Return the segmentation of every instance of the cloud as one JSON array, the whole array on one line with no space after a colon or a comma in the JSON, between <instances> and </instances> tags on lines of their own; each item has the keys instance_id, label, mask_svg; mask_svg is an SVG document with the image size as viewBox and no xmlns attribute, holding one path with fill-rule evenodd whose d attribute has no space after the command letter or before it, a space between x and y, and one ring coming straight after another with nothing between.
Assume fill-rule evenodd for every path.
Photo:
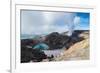
<instances>
[{"instance_id":1,"label":"cloud","mask_svg":"<svg viewBox=\"0 0 100 73\"><path fill-rule=\"evenodd\" d=\"M68 26L69 27L71 28L74 23L73 21L75 16L75 13L71 13L65 12L67 13L63 12L43 12L44 22L46 29L47 27L47 32L58 32L56 31L61 32L62 31L63 32L68 30Z\"/></svg>"},{"instance_id":2,"label":"cloud","mask_svg":"<svg viewBox=\"0 0 100 73\"><path fill-rule=\"evenodd\" d=\"M40 27L38 26L42 25L43 25L43 21L42 18L39 17L42 17L42 13L40 13L37 11L22 11L21 14L21 33L24 34L30 34L34 33L34 32L36 29L38 33L40 29ZM43 26L41 26L41 27L42 27Z\"/></svg>"},{"instance_id":3,"label":"cloud","mask_svg":"<svg viewBox=\"0 0 100 73\"><path fill-rule=\"evenodd\" d=\"M89 17L85 18L87 17L84 18L83 16L79 16L78 15L79 19L77 19L77 24L79 25L75 25L75 30L89 30L89 23L90 25L89 21Z\"/></svg>"},{"instance_id":4,"label":"cloud","mask_svg":"<svg viewBox=\"0 0 100 73\"><path fill-rule=\"evenodd\" d=\"M57 31L60 32L67 31L68 30L73 31L74 25L74 23L78 23L79 21L79 17L76 17L75 19L76 13L62 12L48 12L44 11L46 12L40 11L22 11L21 14L21 34L43 34L41 33L45 34L43 33L57 32Z\"/></svg>"},{"instance_id":5,"label":"cloud","mask_svg":"<svg viewBox=\"0 0 100 73\"><path fill-rule=\"evenodd\" d=\"M75 25L80 24L80 20L81 21L79 16L75 16L74 21L74 23Z\"/></svg>"}]
</instances>

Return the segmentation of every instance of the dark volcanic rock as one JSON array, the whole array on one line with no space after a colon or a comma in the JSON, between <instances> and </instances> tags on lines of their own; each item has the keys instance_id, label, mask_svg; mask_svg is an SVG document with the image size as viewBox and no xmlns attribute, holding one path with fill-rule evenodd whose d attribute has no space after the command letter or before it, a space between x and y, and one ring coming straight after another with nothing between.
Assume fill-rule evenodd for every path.
<instances>
[{"instance_id":1,"label":"dark volcanic rock","mask_svg":"<svg viewBox=\"0 0 100 73\"><path fill-rule=\"evenodd\" d=\"M21 45L22 47L31 46L32 47L39 43L39 41L31 39L21 39Z\"/></svg>"},{"instance_id":2,"label":"dark volcanic rock","mask_svg":"<svg viewBox=\"0 0 100 73\"><path fill-rule=\"evenodd\" d=\"M79 36L80 33L81 35L82 31L74 31L72 35L70 37L70 41L68 42L73 42L74 43L84 40L84 38Z\"/></svg>"},{"instance_id":3,"label":"dark volcanic rock","mask_svg":"<svg viewBox=\"0 0 100 73\"><path fill-rule=\"evenodd\" d=\"M33 40L31 39L22 39L21 41L21 45L25 46L24 45L26 46L27 45L32 45L33 44Z\"/></svg>"},{"instance_id":4,"label":"dark volcanic rock","mask_svg":"<svg viewBox=\"0 0 100 73\"><path fill-rule=\"evenodd\" d=\"M21 63L26 63L31 61L36 62L38 62L42 61L42 60L47 58L47 57L44 52L38 49L34 49L25 47L21 47Z\"/></svg>"},{"instance_id":5,"label":"dark volcanic rock","mask_svg":"<svg viewBox=\"0 0 100 73\"><path fill-rule=\"evenodd\" d=\"M28 62L30 62L34 56L32 53L32 49L31 48L21 47L21 63Z\"/></svg>"},{"instance_id":6,"label":"dark volcanic rock","mask_svg":"<svg viewBox=\"0 0 100 73\"><path fill-rule=\"evenodd\" d=\"M47 35L46 39L46 43L49 45L50 49L59 49L65 46L65 44L69 41L69 37L65 35L62 35L56 32L54 32L52 33L48 35Z\"/></svg>"},{"instance_id":7,"label":"dark volcanic rock","mask_svg":"<svg viewBox=\"0 0 100 73\"><path fill-rule=\"evenodd\" d=\"M77 42L78 42L84 39L85 38L79 37L79 33L81 32L75 32L77 31L73 32L74 33L70 36L59 34L58 32L54 32L48 35L47 36L45 41L49 46L51 50L54 49L60 49L64 47L67 49L71 46Z\"/></svg>"}]
</instances>

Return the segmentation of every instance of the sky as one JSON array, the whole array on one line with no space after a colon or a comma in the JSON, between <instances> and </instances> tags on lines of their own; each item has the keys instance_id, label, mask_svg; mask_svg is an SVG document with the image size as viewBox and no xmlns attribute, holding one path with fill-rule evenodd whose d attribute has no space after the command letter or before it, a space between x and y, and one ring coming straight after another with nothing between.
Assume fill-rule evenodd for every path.
<instances>
[{"instance_id":1,"label":"sky","mask_svg":"<svg viewBox=\"0 0 100 73\"><path fill-rule=\"evenodd\" d=\"M89 13L84 13L80 12L82 13L76 12L58 12L42 11L26 10L21 10L21 34L45 34L53 32L59 32L59 33L68 31L71 30L69 31L78 30L89 30L89 23L90 17Z\"/></svg>"}]
</instances>

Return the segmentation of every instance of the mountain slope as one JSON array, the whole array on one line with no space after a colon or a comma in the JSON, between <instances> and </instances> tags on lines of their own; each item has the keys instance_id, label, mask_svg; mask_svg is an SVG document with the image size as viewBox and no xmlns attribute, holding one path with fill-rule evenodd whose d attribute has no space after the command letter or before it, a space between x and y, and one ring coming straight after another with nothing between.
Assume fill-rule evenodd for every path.
<instances>
[{"instance_id":1,"label":"mountain slope","mask_svg":"<svg viewBox=\"0 0 100 73\"><path fill-rule=\"evenodd\" d=\"M80 36L85 38L85 39L81 41L76 43L69 48L69 49L64 51L64 52L60 54L60 56L55 58L55 61L70 60L84 60L89 59L89 36L88 32L83 32L85 33L80 34Z\"/></svg>"}]
</instances>

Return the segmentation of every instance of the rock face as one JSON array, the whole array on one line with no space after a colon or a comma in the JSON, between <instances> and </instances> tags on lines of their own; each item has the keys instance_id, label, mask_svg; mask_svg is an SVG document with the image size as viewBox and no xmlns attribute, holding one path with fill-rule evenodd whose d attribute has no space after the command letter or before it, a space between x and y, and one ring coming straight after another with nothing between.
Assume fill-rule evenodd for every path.
<instances>
[{"instance_id":1,"label":"rock face","mask_svg":"<svg viewBox=\"0 0 100 73\"><path fill-rule=\"evenodd\" d=\"M51 50L54 49L60 49L64 47L67 49L75 43L80 41L84 39L84 38L78 36L79 33L76 34L75 32L70 36L65 35L63 34L59 34L58 32L54 32L52 33L48 35L47 34L46 41L44 41L48 44Z\"/></svg>"},{"instance_id":2,"label":"rock face","mask_svg":"<svg viewBox=\"0 0 100 73\"><path fill-rule=\"evenodd\" d=\"M52 33L48 35L47 34L46 41L44 41L48 44L51 50L54 49L60 49L64 47L65 46L67 46L65 44L69 41L69 37L65 35L62 35L57 32L54 32Z\"/></svg>"},{"instance_id":3,"label":"rock face","mask_svg":"<svg viewBox=\"0 0 100 73\"><path fill-rule=\"evenodd\" d=\"M21 42L21 46L25 47L26 46L30 46L35 45L39 42L38 41L31 39L22 39Z\"/></svg>"},{"instance_id":4,"label":"rock face","mask_svg":"<svg viewBox=\"0 0 100 73\"><path fill-rule=\"evenodd\" d=\"M34 49L25 47L21 47L21 63L24 63L32 61L34 62L38 62L42 61L42 60L47 58L47 57L44 52L38 49Z\"/></svg>"}]
</instances>

